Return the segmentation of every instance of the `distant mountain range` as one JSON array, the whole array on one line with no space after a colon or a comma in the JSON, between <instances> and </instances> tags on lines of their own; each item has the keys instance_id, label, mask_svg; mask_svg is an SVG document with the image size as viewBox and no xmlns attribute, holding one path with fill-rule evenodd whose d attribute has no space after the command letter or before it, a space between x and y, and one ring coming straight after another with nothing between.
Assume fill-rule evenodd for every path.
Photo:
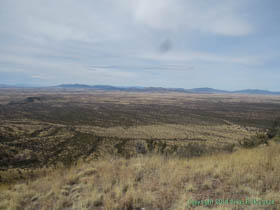
<instances>
[{"instance_id":1,"label":"distant mountain range","mask_svg":"<svg viewBox=\"0 0 280 210\"><path fill-rule=\"evenodd\" d=\"M49 88L54 89L52 88L65 89L89 89L93 90L110 91L115 91L146 92L180 92L189 93L210 94L246 94L267 95L280 95L280 92L275 92L266 90L254 89L250 89L233 91L229 91L210 88L206 87L200 88L187 89L179 88L174 88L152 87L141 87L137 86L127 87L122 87L106 85L95 85L75 84L63 84L56 86L46 87L44 88ZM24 86L16 85L15 86L9 85L0 84L0 88L28 88L28 86ZM45 87L41 87L39 88L43 88Z\"/></svg>"},{"instance_id":2,"label":"distant mountain range","mask_svg":"<svg viewBox=\"0 0 280 210\"><path fill-rule=\"evenodd\" d=\"M250 89L233 91L229 91L210 88L206 87L202 88L187 89L179 88L172 88L152 87L120 87L105 85L96 85L90 86L92 85L76 84L63 84L55 87L60 88L65 88L86 89L100 90L109 91L129 91L150 92L180 92L191 93L212 94L226 93L237 94L252 94L273 95L280 95L280 92L274 92L266 90L254 89Z\"/></svg>"}]
</instances>

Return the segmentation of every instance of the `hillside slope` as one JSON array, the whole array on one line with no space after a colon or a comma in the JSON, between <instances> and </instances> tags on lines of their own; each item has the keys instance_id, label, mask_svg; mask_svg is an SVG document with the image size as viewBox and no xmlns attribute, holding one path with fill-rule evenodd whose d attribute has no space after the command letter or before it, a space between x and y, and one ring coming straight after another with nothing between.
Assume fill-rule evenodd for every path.
<instances>
[{"instance_id":1,"label":"hillside slope","mask_svg":"<svg viewBox=\"0 0 280 210\"><path fill-rule=\"evenodd\" d=\"M271 141L268 146L262 146L252 149L242 149L230 154L218 154L211 156L188 159L183 159L160 156L153 154L135 157L128 159L108 157L102 160L93 160L86 162L81 162L71 168L60 167L56 169L41 169L33 172L33 173L22 171L21 175L25 180L7 188L3 187L0 196L0 209L97 209L198 209L212 208L217 209L280 209L280 190L280 145ZM216 199L233 199L235 204L215 204ZM213 199L214 203L205 204L190 203L190 200L196 201ZM252 201L251 205L238 203L247 201Z\"/></svg>"}]
</instances>

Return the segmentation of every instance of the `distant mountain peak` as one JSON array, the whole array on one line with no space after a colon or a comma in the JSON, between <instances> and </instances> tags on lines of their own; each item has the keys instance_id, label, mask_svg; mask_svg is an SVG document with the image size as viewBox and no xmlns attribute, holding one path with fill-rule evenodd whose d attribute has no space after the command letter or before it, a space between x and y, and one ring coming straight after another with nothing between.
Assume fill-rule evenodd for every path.
<instances>
[{"instance_id":1,"label":"distant mountain peak","mask_svg":"<svg viewBox=\"0 0 280 210\"><path fill-rule=\"evenodd\" d=\"M229 93L229 91L222 90L206 87L201 87L203 88L199 88L189 89L189 91L200 93Z\"/></svg>"},{"instance_id":2,"label":"distant mountain peak","mask_svg":"<svg viewBox=\"0 0 280 210\"><path fill-rule=\"evenodd\" d=\"M63 84L56 86L58 87L73 88L82 88L91 87L91 86L83 84Z\"/></svg>"}]
</instances>

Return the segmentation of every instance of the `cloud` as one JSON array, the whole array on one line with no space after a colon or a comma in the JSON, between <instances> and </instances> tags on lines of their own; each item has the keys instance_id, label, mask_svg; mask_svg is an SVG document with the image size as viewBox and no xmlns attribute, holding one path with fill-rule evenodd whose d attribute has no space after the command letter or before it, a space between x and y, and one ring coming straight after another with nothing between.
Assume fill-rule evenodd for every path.
<instances>
[{"instance_id":1,"label":"cloud","mask_svg":"<svg viewBox=\"0 0 280 210\"><path fill-rule=\"evenodd\" d=\"M251 34L254 30L253 25L248 22L244 16L240 15L239 10L243 9L246 4L246 0L242 3L237 4L233 1L226 1L218 0L214 1L194 0L156 0L152 1L146 0L137 0L130 3L133 16L136 21L155 29L176 31L189 30L195 30L207 33L235 36L241 36ZM126 1L127 4L130 4Z\"/></svg>"},{"instance_id":2,"label":"cloud","mask_svg":"<svg viewBox=\"0 0 280 210\"><path fill-rule=\"evenodd\" d=\"M164 54L160 53L156 53L146 54L140 55L141 58L153 60L158 61L169 61L176 62L180 61L184 62L189 61L198 61L209 62L228 63L250 65L254 66L255 65L259 65L263 63L265 59L258 56L229 56L219 55L212 53L192 52L170 52Z\"/></svg>"},{"instance_id":3,"label":"cloud","mask_svg":"<svg viewBox=\"0 0 280 210\"><path fill-rule=\"evenodd\" d=\"M109 70L116 69L123 69L130 70L134 69L141 70L141 72L145 72L158 71L162 72L163 71L172 71L170 72L179 71L191 71L195 69L195 67L191 65L179 64L154 64L147 65L149 64L144 65L142 64L139 64L131 66L127 65L121 65L105 66L107 65L101 66L91 66L88 68L93 70L100 69L111 69ZM134 75L135 77L135 74Z\"/></svg>"},{"instance_id":4,"label":"cloud","mask_svg":"<svg viewBox=\"0 0 280 210\"><path fill-rule=\"evenodd\" d=\"M114 69L110 68L99 68L101 67L94 68L90 67L92 68L88 68L88 70L90 73L94 72L94 74L99 75L110 77L115 77L128 78L135 77L135 74L131 72L127 72Z\"/></svg>"},{"instance_id":5,"label":"cloud","mask_svg":"<svg viewBox=\"0 0 280 210\"><path fill-rule=\"evenodd\" d=\"M251 34L254 30L253 25L249 23L245 16L240 15L239 10L245 7L246 3L235 4L233 0L226 1L218 0L213 1L195 0L137 0L133 1L127 0L112 1L114 0L94 1L83 1L82 3L72 0L64 1L66 0L58 1L50 0L47 2L40 0L30 0L28 4L24 2L15 0L10 1L5 1L2 5L6 11L2 15L2 21L6 27L2 28L1 31L15 34L20 30L26 38L41 39L51 39L59 41L66 40L76 40L96 43L101 41L116 40L132 37L139 38L145 33L150 30L163 30L167 32L174 31L178 32L191 31L200 31L204 33L209 33L234 36L241 36ZM6 25L10 23L13 27Z\"/></svg>"},{"instance_id":6,"label":"cloud","mask_svg":"<svg viewBox=\"0 0 280 210\"><path fill-rule=\"evenodd\" d=\"M274 75L279 65L279 57L270 55L278 52L279 34L275 20L279 19L278 13L270 14L272 7L266 2L247 0L215 0L211 1L199 0L105 0L101 1L93 0L78 1L74 0L29 0L28 3L18 0L1 0L0 15L0 72L13 72L13 74L25 75L26 81L34 82L38 81L52 84L57 83L75 82L96 84L101 83L121 85L125 84L152 85L176 84L181 85L191 84L196 85L203 83L208 84L214 84L222 71L225 78L237 71L266 72ZM206 71L211 73L204 78ZM11 78L8 74L1 74L5 76ZM236 76L243 77L241 73Z\"/></svg>"}]
</instances>

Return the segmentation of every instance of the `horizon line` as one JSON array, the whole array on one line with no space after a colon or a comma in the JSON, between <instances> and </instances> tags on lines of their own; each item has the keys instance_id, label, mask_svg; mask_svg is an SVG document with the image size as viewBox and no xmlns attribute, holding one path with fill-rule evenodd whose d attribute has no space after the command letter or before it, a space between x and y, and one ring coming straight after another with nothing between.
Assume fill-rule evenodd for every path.
<instances>
[{"instance_id":1,"label":"horizon line","mask_svg":"<svg viewBox=\"0 0 280 210\"><path fill-rule=\"evenodd\" d=\"M4 88L6 87L1 87L2 86L7 86L6 88L46 88L50 88L57 87L65 85L77 85L93 87L98 86L107 86L117 88L153 88L172 89L178 89L185 90L206 89L210 89L220 91L230 92L243 91L267 91L273 93L280 93L280 90L274 91L267 89L250 88L240 89L226 90L228 89L222 89L210 87L205 86L192 88L172 87L152 86L141 86L137 85L133 86L124 86L105 84L95 84L75 83L62 83L54 85L42 85L22 84L10 84L0 83L0 84L0 88Z\"/></svg>"}]
</instances>

